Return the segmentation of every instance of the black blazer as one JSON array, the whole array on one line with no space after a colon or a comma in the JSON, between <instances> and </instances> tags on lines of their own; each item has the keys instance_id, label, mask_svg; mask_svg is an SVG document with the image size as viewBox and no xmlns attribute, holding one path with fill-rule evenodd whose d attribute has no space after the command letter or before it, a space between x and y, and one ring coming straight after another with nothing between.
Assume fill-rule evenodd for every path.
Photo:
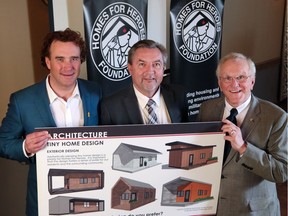
<instances>
[{"instance_id":1,"label":"black blazer","mask_svg":"<svg viewBox=\"0 0 288 216\"><path fill-rule=\"evenodd\" d=\"M138 104L137 98L135 94L134 89L132 83L128 87L110 96L103 98L100 104L100 125L113 125L136 124L144 124L142 117ZM188 122L188 115L186 98L184 89L180 86L162 84L160 87L161 94L162 94L170 116L172 123Z\"/></svg>"}]
</instances>

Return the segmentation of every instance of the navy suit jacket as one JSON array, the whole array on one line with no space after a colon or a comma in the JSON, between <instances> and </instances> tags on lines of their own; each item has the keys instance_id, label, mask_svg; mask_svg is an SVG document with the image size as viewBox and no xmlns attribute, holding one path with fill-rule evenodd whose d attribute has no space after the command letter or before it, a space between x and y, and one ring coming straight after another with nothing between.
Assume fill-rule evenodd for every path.
<instances>
[{"instance_id":1,"label":"navy suit jacket","mask_svg":"<svg viewBox=\"0 0 288 216\"><path fill-rule=\"evenodd\" d=\"M273 215L280 216L280 209L275 182L276 183L286 182L287 178L287 113L275 105L267 101L258 98L252 95L250 106L246 115L240 128L244 140L247 144L247 149L243 156L239 159L239 154L232 148L223 166L219 197L219 202L217 211L217 215L222 216L238 215L253 216ZM225 104L224 97L203 102L200 108L199 121L217 121L222 120Z\"/></svg>"},{"instance_id":2,"label":"navy suit jacket","mask_svg":"<svg viewBox=\"0 0 288 216\"><path fill-rule=\"evenodd\" d=\"M30 158L25 157L22 146L25 138L27 134L34 132L35 128L42 127L57 127L51 113L49 105L50 104L46 88L46 80L42 81L12 94L11 95L8 110L0 128L0 156L10 159L29 164L29 168L27 188L26 207L26 214L30 216L38 216L37 191L36 166L36 160L35 156ZM84 126L89 126L98 125L99 118L98 113L99 110L98 105L102 95L101 89L95 83L80 79L78 79L78 85L83 105L84 117Z\"/></svg>"},{"instance_id":3,"label":"navy suit jacket","mask_svg":"<svg viewBox=\"0 0 288 216\"><path fill-rule=\"evenodd\" d=\"M100 103L100 125L114 125L137 124L144 124L142 117L141 112L138 105L138 101L134 91L133 85L131 83L128 87L112 95L102 99ZM179 123L188 121L188 115L186 98L184 89L182 87L162 84L160 87L161 94L162 94L167 108L171 119L172 123Z\"/></svg>"}]
</instances>

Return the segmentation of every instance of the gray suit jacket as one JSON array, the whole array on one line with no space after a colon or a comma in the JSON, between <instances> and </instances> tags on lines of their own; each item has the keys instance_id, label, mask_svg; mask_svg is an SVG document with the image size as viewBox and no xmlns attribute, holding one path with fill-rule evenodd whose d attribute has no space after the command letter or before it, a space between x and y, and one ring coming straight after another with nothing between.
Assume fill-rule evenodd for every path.
<instances>
[{"instance_id":1,"label":"gray suit jacket","mask_svg":"<svg viewBox=\"0 0 288 216\"><path fill-rule=\"evenodd\" d=\"M239 155L233 148L231 151L224 165L223 165L221 182L217 215L221 216L244 215L263 216L267 215L280 216L280 210L275 183L285 182L287 178L287 114L281 109L275 105L267 101L262 100L252 95L251 105L243 122L241 128L243 138L247 143L247 149L243 156L239 159ZM225 105L223 97L203 102L200 108L199 121L217 121L222 120Z\"/></svg>"},{"instance_id":2,"label":"gray suit jacket","mask_svg":"<svg viewBox=\"0 0 288 216\"><path fill-rule=\"evenodd\" d=\"M134 91L132 84L126 88L108 97L102 99L100 103L100 125L113 125L136 124L143 124L143 120L141 114L138 104L137 98ZM184 90L181 87L162 84L160 88L172 122L174 123L187 122L188 120L188 115Z\"/></svg>"},{"instance_id":3,"label":"gray suit jacket","mask_svg":"<svg viewBox=\"0 0 288 216\"><path fill-rule=\"evenodd\" d=\"M46 88L46 82L44 80L39 83L33 85L19 91L11 95L8 110L6 116L3 120L0 129L0 156L10 159L29 164L29 170L27 186L26 210L26 214L30 216L38 216L37 193L36 163L36 156L30 158L26 158L23 152L22 145L26 135L34 131L38 127L56 127L56 125L49 107L49 100ZM84 80L78 79L78 85L83 105L84 119L84 125L89 126L98 125L99 116L98 115L98 106L102 95L101 90L96 83L91 82Z\"/></svg>"}]
</instances>

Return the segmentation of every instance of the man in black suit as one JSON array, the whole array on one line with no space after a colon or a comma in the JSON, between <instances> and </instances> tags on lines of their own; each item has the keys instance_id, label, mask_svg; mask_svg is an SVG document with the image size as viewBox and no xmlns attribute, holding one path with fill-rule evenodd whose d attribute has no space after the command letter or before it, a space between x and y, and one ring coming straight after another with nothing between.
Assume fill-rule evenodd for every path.
<instances>
[{"instance_id":1,"label":"man in black suit","mask_svg":"<svg viewBox=\"0 0 288 216\"><path fill-rule=\"evenodd\" d=\"M148 124L149 119L146 107L147 102L151 99L155 102L154 108L157 118L156 123L162 124L169 123L175 123L186 122L188 117L187 106L184 89L179 86L175 86L164 84L162 83L164 71L166 67L167 59L167 51L164 46L152 40L141 40L134 44L129 51L128 56L128 70L132 78L132 83L126 88L114 94L103 99L100 104L100 124L105 125L142 124Z\"/></svg>"}]
</instances>

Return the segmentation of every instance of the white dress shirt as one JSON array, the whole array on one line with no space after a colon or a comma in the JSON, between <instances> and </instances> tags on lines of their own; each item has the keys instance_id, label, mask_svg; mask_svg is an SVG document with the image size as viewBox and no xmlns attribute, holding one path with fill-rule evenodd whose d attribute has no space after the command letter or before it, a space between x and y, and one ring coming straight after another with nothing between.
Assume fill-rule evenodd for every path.
<instances>
[{"instance_id":1,"label":"white dress shirt","mask_svg":"<svg viewBox=\"0 0 288 216\"><path fill-rule=\"evenodd\" d=\"M58 128L59 127L75 127L82 126L84 125L83 106L77 82L76 85L71 97L69 97L67 101L64 100L55 93L50 86L48 81L48 77L47 76L46 83L46 87L50 103L50 109L55 122Z\"/></svg>"},{"instance_id":2,"label":"white dress shirt","mask_svg":"<svg viewBox=\"0 0 288 216\"><path fill-rule=\"evenodd\" d=\"M158 122L160 124L164 124L171 123L171 119L169 115L168 110L165 103L164 99L160 92L160 87L158 90L152 98L155 102L156 104L155 108L155 112L157 116ZM143 120L144 123L146 124L148 121L148 113L146 108L145 107L147 103L150 98L149 98L141 93L133 86L136 95Z\"/></svg>"},{"instance_id":3,"label":"white dress shirt","mask_svg":"<svg viewBox=\"0 0 288 216\"><path fill-rule=\"evenodd\" d=\"M52 89L49 83L49 74L46 79L46 88L48 95L50 103L50 109L54 120L58 128L59 127L74 127L83 126L84 124L83 106L78 86L78 82L77 82L74 90L71 96L72 97L69 97L67 101L66 101L59 97L57 95ZM25 148L25 141L24 139L22 147L24 154L27 157L31 157L35 155L33 154L27 155Z\"/></svg>"},{"instance_id":4,"label":"white dress shirt","mask_svg":"<svg viewBox=\"0 0 288 216\"><path fill-rule=\"evenodd\" d=\"M250 96L244 103L237 107L233 107L225 100L225 107L223 117L223 119L225 119L230 115L230 111L232 108L236 108L238 112L238 114L236 116L237 122L237 126L239 127L241 126L244 119L250 106L251 96L250 94Z\"/></svg>"}]
</instances>

